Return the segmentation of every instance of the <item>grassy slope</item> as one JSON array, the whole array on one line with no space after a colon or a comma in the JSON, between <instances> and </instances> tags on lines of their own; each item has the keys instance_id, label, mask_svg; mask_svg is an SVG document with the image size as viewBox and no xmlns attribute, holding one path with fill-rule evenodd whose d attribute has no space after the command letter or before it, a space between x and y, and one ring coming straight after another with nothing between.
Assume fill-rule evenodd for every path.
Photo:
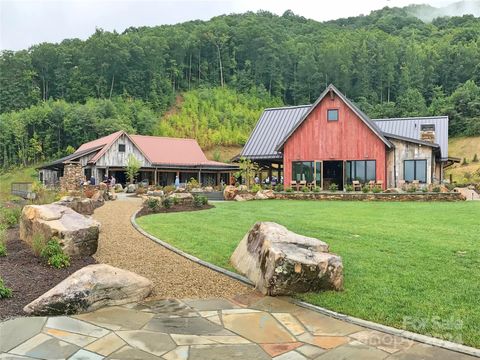
<instances>
[{"instance_id":1,"label":"grassy slope","mask_svg":"<svg viewBox=\"0 0 480 360\"><path fill-rule=\"evenodd\" d=\"M243 203L233 202L215 204L216 208L206 211L152 215L138 219L139 224L150 233L198 257L223 267L231 269L229 258L240 240L256 221L275 221L298 233L319 238L328 242L332 251L344 257L345 291L302 295L309 302L358 317L397 327L403 327L404 317L410 317L416 321L427 320L426 328L406 327L410 330L441 337L455 336L452 340L480 347L478 300L480 296L480 249L478 245L480 203L405 203L343 202L259 201ZM461 320L463 324L461 329L452 329L440 326L434 327L431 322L437 315L442 321Z\"/></svg>"},{"instance_id":2,"label":"grassy slope","mask_svg":"<svg viewBox=\"0 0 480 360\"><path fill-rule=\"evenodd\" d=\"M460 159L466 158L469 164L465 166L458 164L451 168L446 171L447 179L451 173L454 179L452 180L459 182L463 182L464 174L467 172L473 174L476 170L480 169L480 162L476 163L470 162L476 153L480 160L480 136L478 137L467 137L451 138L449 142L449 155L455 157L462 158Z\"/></svg>"},{"instance_id":3,"label":"grassy slope","mask_svg":"<svg viewBox=\"0 0 480 360\"><path fill-rule=\"evenodd\" d=\"M4 173L0 174L0 201L4 201L10 198L10 188L12 182L32 182L38 179L36 170L33 166L32 167L18 168L9 172Z\"/></svg>"}]
</instances>

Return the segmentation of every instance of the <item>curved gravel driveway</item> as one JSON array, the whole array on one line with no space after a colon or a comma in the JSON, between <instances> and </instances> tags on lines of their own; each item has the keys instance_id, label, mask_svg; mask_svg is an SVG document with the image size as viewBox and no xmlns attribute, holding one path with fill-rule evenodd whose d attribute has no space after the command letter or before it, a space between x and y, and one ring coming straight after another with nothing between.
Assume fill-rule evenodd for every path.
<instances>
[{"instance_id":1,"label":"curved gravel driveway","mask_svg":"<svg viewBox=\"0 0 480 360\"><path fill-rule=\"evenodd\" d=\"M154 283L154 291L151 298L205 298L220 297L231 298L241 294L253 293L254 290L228 277L192 262L166 249L150 240L134 229L130 222L130 217L140 206L141 200L134 197L127 197L123 194L119 194L119 199L115 201L108 201L101 207L95 210L93 217L101 223L101 229L98 249L94 257L100 263L106 263L120 268L129 270L148 278Z\"/></svg>"}]
</instances>

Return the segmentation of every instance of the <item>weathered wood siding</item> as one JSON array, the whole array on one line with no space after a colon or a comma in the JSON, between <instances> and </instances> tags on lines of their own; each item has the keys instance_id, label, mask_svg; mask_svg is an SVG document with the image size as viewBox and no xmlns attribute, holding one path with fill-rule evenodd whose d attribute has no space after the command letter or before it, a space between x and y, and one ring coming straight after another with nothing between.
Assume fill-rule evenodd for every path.
<instances>
[{"instance_id":1,"label":"weathered wood siding","mask_svg":"<svg viewBox=\"0 0 480 360\"><path fill-rule=\"evenodd\" d=\"M435 176L435 158L431 147L394 139L389 140L395 145L395 151L391 150L388 155L387 167L388 171L388 187L394 187L404 180L404 160L427 160L427 184L434 182L438 182L440 180L437 174ZM432 174L435 178L435 181L433 181ZM395 183L395 176L397 180Z\"/></svg>"},{"instance_id":2,"label":"weathered wood siding","mask_svg":"<svg viewBox=\"0 0 480 360\"><path fill-rule=\"evenodd\" d=\"M289 187L292 175L292 161L337 160L376 160L376 174L377 180L382 180L386 186L386 145L338 96L334 95L333 100L328 94L318 105L298 129L288 139L284 147L284 185ZM339 121L327 121L327 109L339 109Z\"/></svg>"},{"instance_id":3,"label":"weathered wood siding","mask_svg":"<svg viewBox=\"0 0 480 360\"><path fill-rule=\"evenodd\" d=\"M149 161L146 158L137 148L130 140L126 135L121 135L115 142L96 163L96 167L126 167L129 155L132 154L140 161L141 167L150 167L151 165ZM119 152L118 150L119 144L125 144L125 152Z\"/></svg>"}]
</instances>

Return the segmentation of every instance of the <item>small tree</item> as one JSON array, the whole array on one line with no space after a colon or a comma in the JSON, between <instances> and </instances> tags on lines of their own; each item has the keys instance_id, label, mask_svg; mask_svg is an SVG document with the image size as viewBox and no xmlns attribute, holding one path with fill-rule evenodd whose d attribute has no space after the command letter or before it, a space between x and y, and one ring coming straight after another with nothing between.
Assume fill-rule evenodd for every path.
<instances>
[{"instance_id":1,"label":"small tree","mask_svg":"<svg viewBox=\"0 0 480 360\"><path fill-rule=\"evenodd\" d=\"M130 154L127 161L126 169L126 173L129 183L133 183L135 179L139 172L139 170L141 166L140 161L132 154Z\"/></svg>"},{"instance_id":2,"label":"small tree","mask_svg":"<svg viewBox=\"0 0 480 360\"><path fill-rule=\"evenodd\" d=\"M255 176L259 169L259 166L255 163L250 160L251 159L241 158L240 161L239 168L240 168L238 172L236 173L236 177L240 177L240 176L245 179L245 184L249 187L250 187L251 181Z\"/></svg>"},{"instance_id":3,"label":"small tree","mask_svg":"<svg viewBox=\"0 0 480 360\"><path fill-rule=\"evenodd\" d=\"M473 158L472 161L472 162L476 162L475 163L479 161L478 158L477 154L475 153Z\"/></svg>"}]
</instances>

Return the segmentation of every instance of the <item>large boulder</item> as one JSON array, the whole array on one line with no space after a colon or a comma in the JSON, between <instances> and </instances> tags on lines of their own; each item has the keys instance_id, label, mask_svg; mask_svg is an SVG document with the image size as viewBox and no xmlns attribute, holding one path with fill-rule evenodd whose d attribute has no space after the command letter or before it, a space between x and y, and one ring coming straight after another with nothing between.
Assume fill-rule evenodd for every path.
<instances>
[{"instance_id":1,"label":"large boulder","mask_svg":"<svg viewBox=\"0 0 480 360\"><path fill-rule=\"evenodd\" d=\"M177 203L181 205L192 205L193 203L194 198L192 194L187 192L175 192L168 196L168 198L170 198L174 200Z\"/></svg>"},{"instance_id":2,"label":"large boulder","mask_svg":"<svg viewBox=\"0 0 480 360\"><path fill-rule=\"evenodd\" d=\"M104 306L112 306L141 301L151 293L153 286L151 281L132 272L114 267L106 264L93 264L85 267L77 271L38 298L27 305L23 309L27 314L36 315L51 315L74 314L93 311Z\"/></svg>"},{"instance_id":3,"label":"large boulder","mask_svg":"<svg viewBox=\"0 0 480 360\"><path fill-rule=\"evenodd\" d=\"M273 222L257 222L242 240L231 257L231 262L235 268L255 283L257 289L263 293L271 296L282 295L290 295L295 293L312 292L323 290L341 290L343 286L343 269L342 260L339 256L329 253L328 244L317 239L304 236L291 232L285 227Z\"/></svg>"},{"instance_id":4,"label":"large boulder","mask_svg":"<svg viewBox=\"0 0 480 360\"><path fill-rule=\"evenodd\" d=\"M244 193L239 193L235 196L234 200L237 201L247 201L254 200L256 196L250 193L246 192Z\"/></svg>"},{"instance_id":5,"label":"large boulder","mask_svg":"<svg viewBox=\"0 0 480 360\"><path fill-rule=\"evenodd\" d=\"M275 199L275 195L273 191L274 190L260 190L256 193L255 198L257 200Z\"/></svg>"},{"instance_id":6,"label":"large boulder","mask_svg":"<svg viewBox=\"0 0 480 360\"><path fill-rule=\"evenodd\" d=\"M123 192L124 189L123 188L122 184L118 183L116 183L114 188L115 192Z\"/></svg>"},{"instance_id":7,"label":"large boulder","mask_svg":"<svg viewBox=\"0 0 480 360\"><path fill-rule=\"evenodd\" d=\"M82 256L94 254L97 250L100 225L98 222L91 218L78 213L68 207L56 204L49 204L45 205L28 205L23 208L20 220L20 238L32 246L35 237L39 236L45 240L47 240L53 237L58 237L61 247L66 254L74 256Z\"/></svg>"},{"instance_id":8,"label":"large boulder","mask_svg":"<svg viewBox=\"0 0 480 360\"><path fill-rule=\"evenodd\" d=\"M55 204L68 207L81 214L86 215L92 215L95 209L103 205L104 203L103 199L95 199L97 200L87 198L83 199L79 197L69 196L64 196L58 201L53 204Z\"/></svg>"},{"instance_id":9,"label":"large boulder","mask_svg":"<svg viewBox=\"0 0 480 360\"><path fill-rule=\"evenodd\" d=\"M126 192L129 193L134 193L136 191L136 187L135 184L128 184L126 188Z\"/></svg>"},{"instance_id":10,"label":"large boulder","mask_svg":"<svg viewBox=\"0 0 480 360\"><path fill-rule=\"evenodd\" d=\"M162 197L164 196L164 192L161 190L154 190L150 191L147 191L147 196L156 197Z\"/></svg>"},{"instance_id":11,"label":"large boulder","mask_svg":"<svg viewBox=\"0 0 480 360\"><path fill-rule=\"evenodd\" d=\"M225 201L226 200L234 200L237 194L238 194L238 190L235 186L229 185L227 186L226 186L223 193Z\"/></svg>"}]
</instances>

